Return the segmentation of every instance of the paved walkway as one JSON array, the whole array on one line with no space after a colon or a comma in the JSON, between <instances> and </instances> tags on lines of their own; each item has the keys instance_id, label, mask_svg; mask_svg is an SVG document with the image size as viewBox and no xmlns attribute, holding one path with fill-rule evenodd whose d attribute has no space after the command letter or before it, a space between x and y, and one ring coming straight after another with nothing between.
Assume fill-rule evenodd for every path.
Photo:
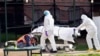
<instances>
[{"instance_id":1,"label":"paved walkway","mask_svg":"<svg viewBox=\"0 0 100 56\"><path fill-rule=\"evenodd\" d=\"M68 55L72 56L76 56L80 54L94 54L92 53L96 54L100 54L100 52L93 52L89 53L86 51L79 51L67 52L63 51L59 51L56 53L43 53L43 56L62 56L63 53L64 55L64 56ZM27 53L24 51L20 51L18 52L9 52L9 55L7 56L27 56ZM3 53L3 49L0 49L0 56L4 56ZM38 55L33 55L36 56L40 56Z\"/></svg>"}]
</instances>

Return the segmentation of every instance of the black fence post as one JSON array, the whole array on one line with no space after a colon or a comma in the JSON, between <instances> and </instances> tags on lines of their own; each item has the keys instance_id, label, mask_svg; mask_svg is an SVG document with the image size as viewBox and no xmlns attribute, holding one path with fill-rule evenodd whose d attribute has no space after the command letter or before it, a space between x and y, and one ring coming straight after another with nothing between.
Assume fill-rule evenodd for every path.
<instances>
[{"instance_id":1,"label":"black fence post","mask_svg":"<svg viewBox=\"0 0 100 56\"><path fill-rule=\"evenodd\" d=\"M91 2L91 17L93 20L93 6L94 0L91 0L90 4Z\"/></svg>"},{"instance_id":2,"label":"black fence post","mask_svg":"<svg viewBox=\"0 0 100 56\"><path fill-rule=\"evenodd\" d=\"M1 41L1 21L0 23L0 43Z\"/></svg>"},{"instance_id":3,"label":"black fence post","mask_svg":"<svg viewBox=\"0 0 100 56\"><path fill-rule=\"evenodd\" d=\"M5 29L6 37L6 41L8 41L8 36L7 25L7 0L3 0L5 1Z\"/></svg>"},{"instance_id":4,"label":"black fence post","mask_svg":"<svg viewBox=\"0 0 100 56\"><path fill-rule=\"evenodd\" d=\"M32 23L31 27L32 25L31 30L32 32L32 27L33 29L35 25L34 24L34 0L32 0Z\"/></svg>"},{"instance_id":5,"label":"black fence post","mask_svg":"<svg viewBox=\"0 0 100 56\"><path fill-rule=\"evenodd\" d=\"M77 1L73 0L73 14L74 24L74 28L76 26L75 24L76 20L75 22L76 18L75 14L76 10L76 2Z\"/></svg>"},{"instance_id":6,"label":"black fence post","mask_svg":"<svg viewBox=\"0 0 100 56\"><path fill-rule=\"evenodd\" d=\"M54 18L56 21L56 2L57 1L53 0L53 4L54 10Z\"/></svg>"}]
</instances>

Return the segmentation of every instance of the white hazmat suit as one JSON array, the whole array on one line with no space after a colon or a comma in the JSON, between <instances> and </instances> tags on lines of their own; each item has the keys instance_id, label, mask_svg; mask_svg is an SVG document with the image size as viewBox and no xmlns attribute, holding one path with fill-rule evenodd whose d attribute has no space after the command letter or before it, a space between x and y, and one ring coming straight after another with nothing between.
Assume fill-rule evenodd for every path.
<instances>
[{"instance_id":1,"label":"white hazmat suit","mask_svg":"<svg viewBox=\"0 0 100 56\"><path fill-rule=\"evenodd\" d=\"M93 45L92 40L93 38L94 45L96 49L96 50L100 50L100 46L99 41L97 37L97 28L93 21L88 17L84 14L82 14L81 17L82 21L83 20L82 24L77 27L77 29L85 28L87 32L87 34L86 38L87 44L89 49L93 49Z\"/></svg>"},{"instance_id":2,"label":"white hazmat suit","mask_svg":"<svg viewBox=\"0 0 100 56\"><path fill-rule=\"evenodd\" d=\"M44 18L44 31L43 31L40 41L41 39L40 44L41 45L43 50L45 49L45 40L48 39L49 39L50 42L52 47L53 51L57 51L56 46L55 40L54 37L54 20L51 14L48 10L45 10L44 13L45 17Z\"/></svg>"}]
</instances>

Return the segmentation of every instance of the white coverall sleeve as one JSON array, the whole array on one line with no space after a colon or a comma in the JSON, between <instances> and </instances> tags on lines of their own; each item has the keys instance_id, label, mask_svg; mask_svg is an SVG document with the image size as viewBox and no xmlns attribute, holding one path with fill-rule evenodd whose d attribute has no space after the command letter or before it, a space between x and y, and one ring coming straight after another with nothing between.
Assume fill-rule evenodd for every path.
<instances>
[{"instance_id":1,"label":"white coverall sleeve","mask_svg":"<svg viewBox=\"0 0 100 56\"><path fill-rule=\"evenodd\" d=\"M78 30L84 27L86 27L89 21L88 19L89 19L86 15L82 15L81 18L83 22L82 21L82 25L81 23L77 28Z\"/></svg>"},{"instance_id":2,"label":"white coverall sleeve","mask_svg":"<svg viewBox=\"0 0 100 56\"><path fill-rule=\"evenodd\" d=\"M86 21L85 23L83 20L82 24L81 24L75 29L79 29L78 30L82 28L84 26L85 26Z\"/></svg>"},{"instance_id":3,"label":"white coverall sleeve","mask_svg":"<svg viewBox=\"0 0 100 56\"><path fill-rule=\"evenodd\" d=\"M44 27L47 32L48 30L48 29L50 22L49 24L49 19L46 17L45 16L44 23Z\"/></svg>"},{"instance_id":4,"label":"white coverall sleeve","mask_svg":"<svg viewBox=\"0 0 100 56\"><path fill-rule=\"evenodd\" d=\"M49 20L50 28L52 31L54 28L54 19L53 18Z\"/></svg>"}]
</instances>

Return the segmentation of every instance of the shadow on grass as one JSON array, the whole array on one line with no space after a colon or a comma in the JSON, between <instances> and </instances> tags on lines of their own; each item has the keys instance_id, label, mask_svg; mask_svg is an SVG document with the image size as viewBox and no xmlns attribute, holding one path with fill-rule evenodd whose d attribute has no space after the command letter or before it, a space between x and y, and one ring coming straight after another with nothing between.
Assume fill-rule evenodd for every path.
<instances>
[{"instance_id":1,"label":"shadow on grass","mask_svg":"<svg viewBox=\"0 0 100 56\"><path fill-rule=\"evenodd\" d=\"M88 48L87 44L80 44L76 45L75 51L76 50L81 51L88 50Z\"/></svg>"}]
</instances>

